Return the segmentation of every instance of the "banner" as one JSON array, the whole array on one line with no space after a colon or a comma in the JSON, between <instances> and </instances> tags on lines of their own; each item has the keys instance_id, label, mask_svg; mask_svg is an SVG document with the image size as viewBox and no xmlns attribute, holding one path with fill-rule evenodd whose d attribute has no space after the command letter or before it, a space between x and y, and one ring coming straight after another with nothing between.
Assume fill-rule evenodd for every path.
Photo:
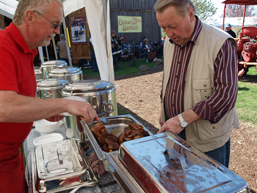
<instances>
[{"instance_id":1,"label":"banner","mask_svg":"<svg viewBox=\"0 0 257 193\"><path fill-rule=\"evenodd\" d=\"M141 16L118 16L118 33L138 33L142 32L142 20Z\"/></svg>"},{"instance_id":2,"label":"banner","mask_svg":"<svg viewBox=\"0 0 257 193\"><path fill-rule=\"evenodd\" d=\"M86 37L85 22L85 18L83 17L72 17L70 18L71 24L71 39L73 44L86 44Z\"/></svg>"}]
</instances>

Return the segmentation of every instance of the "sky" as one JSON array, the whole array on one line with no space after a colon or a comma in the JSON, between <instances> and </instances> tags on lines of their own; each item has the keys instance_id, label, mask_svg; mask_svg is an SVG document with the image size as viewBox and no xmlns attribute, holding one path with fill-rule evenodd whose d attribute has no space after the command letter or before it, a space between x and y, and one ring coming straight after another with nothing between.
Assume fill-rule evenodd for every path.
<instances>
[{"instance_id":1,"label":"sky","mask_svg":"<svg viewBox=\"0 0 257 193\"><path fill-rule=\"evenodd\" d=\"M215 7L219 8L217 9L217 13L215 14L222 15L223 14L224 8L224 4L222 2L225 0L211 0L212 2L215 6Z\"/></svg>"}]
</instances>

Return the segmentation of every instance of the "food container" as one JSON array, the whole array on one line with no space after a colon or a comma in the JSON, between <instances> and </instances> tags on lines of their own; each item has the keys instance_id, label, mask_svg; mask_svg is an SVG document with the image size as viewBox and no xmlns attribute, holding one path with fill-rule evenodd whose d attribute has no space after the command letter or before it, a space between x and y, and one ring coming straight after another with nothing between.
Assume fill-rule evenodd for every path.
<instances>
[{"instance_id":1,"label":"food container","mask_svg":"<svg viewBox=\"0 0 257 193\"><path fill-rule=\"evenodd\" d=\"M34 66L35 77L36 77L37 82L42 80L43 79L43 75L40 67L38 67Z\"/></svg>"},{"instance_id":2,"label":"food container","mask_svg":"<svg viewBox=\"0 0 257 193\"><path fill-rule=\"evenodd\" d=\"M63 88L62 96L65 97L74 96L78 96L82 98L87 102L89 102L94 109L100 118L101 117L113 116L117 115L117 108L115 88L113 84L109 82L101 80L80 80L80 81L69 84ZM77 140L78 136L77 129L80 129L81 127L79 118L75 116L68 116L70 117L65 117L65 119L66 125L72 135L72 130L74 135L73 137L70 138L76 138Z\"/></svg>"},{"instance_id":3,"label":"food container","mask_svg":"<svg viewBox=\"0 0 257 193\"><path fill-rule=\"evenodd\" d=\"M208 192L212 193L250 192L246 181L222 165L190 145L185 141L174 134L165 132L165 133L158 134L122 143L118 154L110 154L109 156L112 163L119 176L123 176L125 183L130 190L134 192L177 192Z\"/></svg>"},{"instance_id":4,"label":"food container","mask_svg":"<svg viewBox=\"0 0 257 193\"><path fill-rule=\"evenodd\" d=\"M68 66L67 65L67 63L65 61L61 60L52 60L54 61L50 61L44 62L42 63L40 68L42 72L42 78L44 79L48 79L49 77L48 75L50 71L51 70L55 68Z\"/></svg>"},{"instance_id":5,"label":"food container","mask_svg":"<svg viewBox=\"0 0 257 193\"><path fill-rule=\"evenodd\" d=\"M51 78L64 79L69 81L69 83L72 83L83 79L83 74L81 69L76 67L72 67L68 66L70 67L63 67L51 69L48 75L50 79Z\"/></svg>"},{"instance_id":6,"label":"food container","mask_svg":"<svg viewBox=\"0 0 257 193\"><path fill-rule=\"evenodd\" d=\"M31 156L32 160L32 178L33 192L58 192L74 188L83 186L88 187L94 186L98 181L83 151L76 141L72 139L67 140L36 146L35 151L35 156Z\"/></svg>"},{"instance_id":7,"label":"food container","mask_svg":"<svg viewBox=\"0 0 257 193\"><path fill-rule=\"evenodd\" d=\"M122 132L123 134L124 128L126 128L130 124L136 123L137 124L142 125L140 122L135 119L132 115L128 114L129 115L121 115L109 117L104 117L99 120L103 123L103 124L108 132L109 133L111 133L117 136L118 137ZM107 159L106 155L111 154L102 150L92 133L92 131L91 131L95 124L99 123L97 122L93 122L89 124L85 124L85 122L81 121L82 125L89 140L97 155L100 160L104 160ZM143 129L148 132L149 135L153 135L152 134L148 129L143 126ZM119 151L113 151L114 153L116 152L117 153Z\"/></svg>"},{"instance_id":8,"label":"food container","mask_svg":"<svg viewBox=\"0 0 257 193\"><path fill-rule=\"evenodd\" d=\"M47 99L52 98L62 98L62 90L66 84L67 85L69 82L67 80L59 79L46 79L37 83L37 95L36 93L37 98Z\"/></svg>"}]
</instances>

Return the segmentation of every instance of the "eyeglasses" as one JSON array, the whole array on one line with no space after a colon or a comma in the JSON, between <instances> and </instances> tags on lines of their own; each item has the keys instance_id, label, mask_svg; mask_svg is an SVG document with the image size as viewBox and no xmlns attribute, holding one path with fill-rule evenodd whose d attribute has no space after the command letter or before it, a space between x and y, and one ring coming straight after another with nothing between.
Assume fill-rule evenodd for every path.
<instances>
[{"instance_id":1,"label":"eyeglasses","mask_svg":"<svg viewBox=\"0 0 257 193\"><path fill-rule=\"evenodd\" d=\"M54 29L57 29L60 25L61 24L56 24L51 21L44 16L40 13L37 11L32 11L37 13L46 19L47 20L54 25Z\"/></svg>"}]
</instances>

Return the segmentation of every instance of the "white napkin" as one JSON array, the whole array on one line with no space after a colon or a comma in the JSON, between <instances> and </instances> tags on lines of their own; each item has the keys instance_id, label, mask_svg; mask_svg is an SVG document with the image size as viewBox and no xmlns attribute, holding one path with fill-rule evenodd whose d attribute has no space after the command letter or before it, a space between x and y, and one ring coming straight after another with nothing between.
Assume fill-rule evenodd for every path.
<instances>
[{"instance_id":1,"label":"white napkin","mask_svg":"<svg viewBox=\"0 0 257 193\"><path fill-rule=\"evenodd\" d=\"M86 102L85 99L81 98L83 97L75 96L71 96L63 98L66 99L79 101ZM67 116L73 116L67 112L63 112L65 113L61 113L60 115Z\"/></svg>"}]
</instances>

